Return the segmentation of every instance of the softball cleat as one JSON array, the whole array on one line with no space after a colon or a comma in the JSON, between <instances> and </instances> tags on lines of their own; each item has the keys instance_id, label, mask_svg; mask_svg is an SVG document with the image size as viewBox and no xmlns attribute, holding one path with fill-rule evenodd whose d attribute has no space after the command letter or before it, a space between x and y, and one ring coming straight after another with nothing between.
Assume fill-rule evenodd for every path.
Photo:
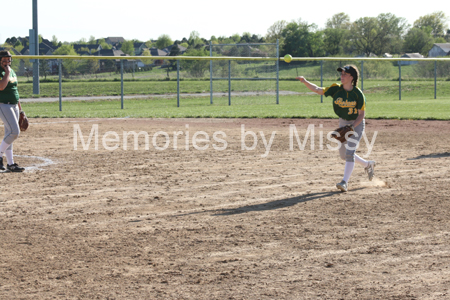
<instances>
[{"instance_id":1,"label":"softball cleat","mask_svg":"<svg viewBox=\"0 0 450 300\"><path fill-rule=\"evenodd\" d=\"M3 159L4 158L0 157L0 170L5 170L5 168L3 164Z\"/></svg>"},{"instance_id":2,"label":"softball cleat","mask_svg":"<svg viewBox=\"0 0 450 300\"><path fill-rule=\"evenodd\" d=\"M369 181L372 181L374 176L374 167L376 166L376 162L374 161L370 161L369 160L367 168L366 166L365 168L365 172L368 176Z\"/></svg>"},{"instance_id":3,"label":"softball cleat","mask_svg":"<svg viewBox=\"0 0 450 300\"><path fill-rule=\"evenodd\" d=\"M20 167L16 164L18 163L15 163L11 165L7 165L7 170L10 172L22 172L26 169L21 167Z\"/></svg>"},{"instance_id":4,"label":"softball cleat","mask_svg":"<svg viewBox=\"0 0 450 300\"><path fill-rule=\"evenodd\" d=\"M343 179L341 182L336 184L336 187L342 191L342 192L346 192L348 191L347 184Z\"/></svg>"}]
</instances>

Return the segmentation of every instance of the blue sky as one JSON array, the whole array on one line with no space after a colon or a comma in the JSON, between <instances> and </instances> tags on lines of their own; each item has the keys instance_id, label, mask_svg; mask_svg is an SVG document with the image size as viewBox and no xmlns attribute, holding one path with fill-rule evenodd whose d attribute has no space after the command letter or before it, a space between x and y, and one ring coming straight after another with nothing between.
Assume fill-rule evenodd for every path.
<instances>
[{"instance_id":1,"label":"blue sky","mask_svg":"<svg viewBox=\"0 0 450 300\"><path fill-rule=\"evenodd\" d=\"M310 23L314 23L323 28L327 20L335 14L342 12L348 13L352 22L361 17L375 17L381 13L392 13L407 20L410 25L421 16L441 10L450 18L450 8L422 5L405 5L401 1L383 0L372 2L343 2L327 0L317 1L279 1L265 2L241 1L231 0L219 2L201 0L181 1L156 1L140 0L136 1L98 0L38 0L38 31L44 38L51 39L54 34L58 40L71 42L90 37L101 38L112 36L121 36L127 39L138 39L144 41L157 38L163 34L167 34L174 40L180 40L184 37L188 38L191 31L197 31L200 36L208 39L212 36L229 36L246 32L264 36L271 25L278 21L284 20L289 21L301 19ZM13 36L27 36L32 24L32 0L16 0L10 4L11 14L2 14L2 25L0 31L0 44L7 38Z\"/></svg>"}]
</instances>

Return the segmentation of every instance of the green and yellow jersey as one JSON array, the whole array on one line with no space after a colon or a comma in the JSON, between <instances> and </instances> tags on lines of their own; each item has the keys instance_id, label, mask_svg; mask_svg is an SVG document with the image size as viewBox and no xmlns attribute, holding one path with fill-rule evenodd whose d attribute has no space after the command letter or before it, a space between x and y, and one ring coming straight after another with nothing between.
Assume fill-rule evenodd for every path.
<instances>
[{"instance_id":1,"label":"green and yellow jersey","mask_svg":"<svg viewBox=\"0 0 450 300\"><path fill-rule=\"evenodd\" d=\"M325 88L324 95L328 97L330 95L333 99L333 107L336 115L343 119L348 120L356 120L358 114L358 110L365 110L365 97L361 90L356 86L350 91L346 91L343 86L335 83L332 86Z\"/></svg>"},{"instance_id":2,"label":"green and yellow jersey","mask_svg":"<svg viewBox=\"0 0 450 300\"><path fill-rule=\"evenodd\" d=\"M17 87L18 83L17 77L15 72L11 69L9 77L9 81L7 85L4 90L0 91L0 103L11 104L17 104L19 101L19 95ZM5 76L5 72L4 69L0 67L0 80Z\"/></svg>"}]
</instances>

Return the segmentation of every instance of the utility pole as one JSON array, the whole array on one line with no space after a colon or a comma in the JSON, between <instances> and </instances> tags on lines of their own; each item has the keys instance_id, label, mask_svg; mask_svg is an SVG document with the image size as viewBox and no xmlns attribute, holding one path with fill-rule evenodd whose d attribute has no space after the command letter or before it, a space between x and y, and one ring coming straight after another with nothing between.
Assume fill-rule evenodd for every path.
<instances>
[{"instance_id":1,"label":"utility pole","mask_svg":"<svg viewBox=\"0 0 450 300\"><path fill-rule=\"evenodd\" d=\"M38 11L37 0L33 0L33 6L32 4L33 12L33 28L29 32L29 43L30 55L39 55L39 46L38 23ZM34 62L33 63L33 94L40 95L39 80L39 59L34 59L30 61Z\"/></svg>"}]
</instances>

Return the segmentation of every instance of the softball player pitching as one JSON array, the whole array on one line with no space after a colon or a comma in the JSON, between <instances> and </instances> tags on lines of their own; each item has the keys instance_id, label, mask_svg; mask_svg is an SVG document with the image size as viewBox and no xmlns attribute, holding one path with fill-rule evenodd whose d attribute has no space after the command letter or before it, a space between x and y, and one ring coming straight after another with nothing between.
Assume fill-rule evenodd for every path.
<instances>
[{"instance_id":1,"label":"softball player pitching","mask_svg":"<svg viewBox=\"0 0 450 300\"><path fill-rule=\"evenodd\" d=\"M373 179L374 173L375 161L366 161L355 153L357 147L365 129L365 113L366 105L365 96L361 90L357 87L359 76L359 72L356 66L352 65L348 65L343 67L339 67L337 70L341 75L341 84L334 84L329 87L323 88L309 82L302 76L295 78L304 83L309 90L320 95L331 96L333 99L333 105L334 111L339 118L339 128L348 125L353 126L355 134L353 137L341 145L339 149L340 156L345 162L344 175L342 181L336 184L337 188L344 192L348 192L348 182L355 166L355 162L364 167L370 181Z\"/></svg>"},{"instance_id":2,"label":"softball player pitching","mask_svg":"<svg viewBox=\"0 0 450 300\"><path fill-rule=\"evenodd\" d=\"M19 167L14 161L13 154L13 143L18 137L20 133L20 130L18 122L19 118L19 111L22 109L19 101L19 94L17 88L17 77L15 73L11 68L12 57L9 51L2 50L0 54L0 117L3 122L5 130L5 135L3 140L0 144L0 170L5 170L3 162L3 155L5 154L7 161L7 171L14 172L23 172L24 168Z\"/></svg>"}]
</instances>

